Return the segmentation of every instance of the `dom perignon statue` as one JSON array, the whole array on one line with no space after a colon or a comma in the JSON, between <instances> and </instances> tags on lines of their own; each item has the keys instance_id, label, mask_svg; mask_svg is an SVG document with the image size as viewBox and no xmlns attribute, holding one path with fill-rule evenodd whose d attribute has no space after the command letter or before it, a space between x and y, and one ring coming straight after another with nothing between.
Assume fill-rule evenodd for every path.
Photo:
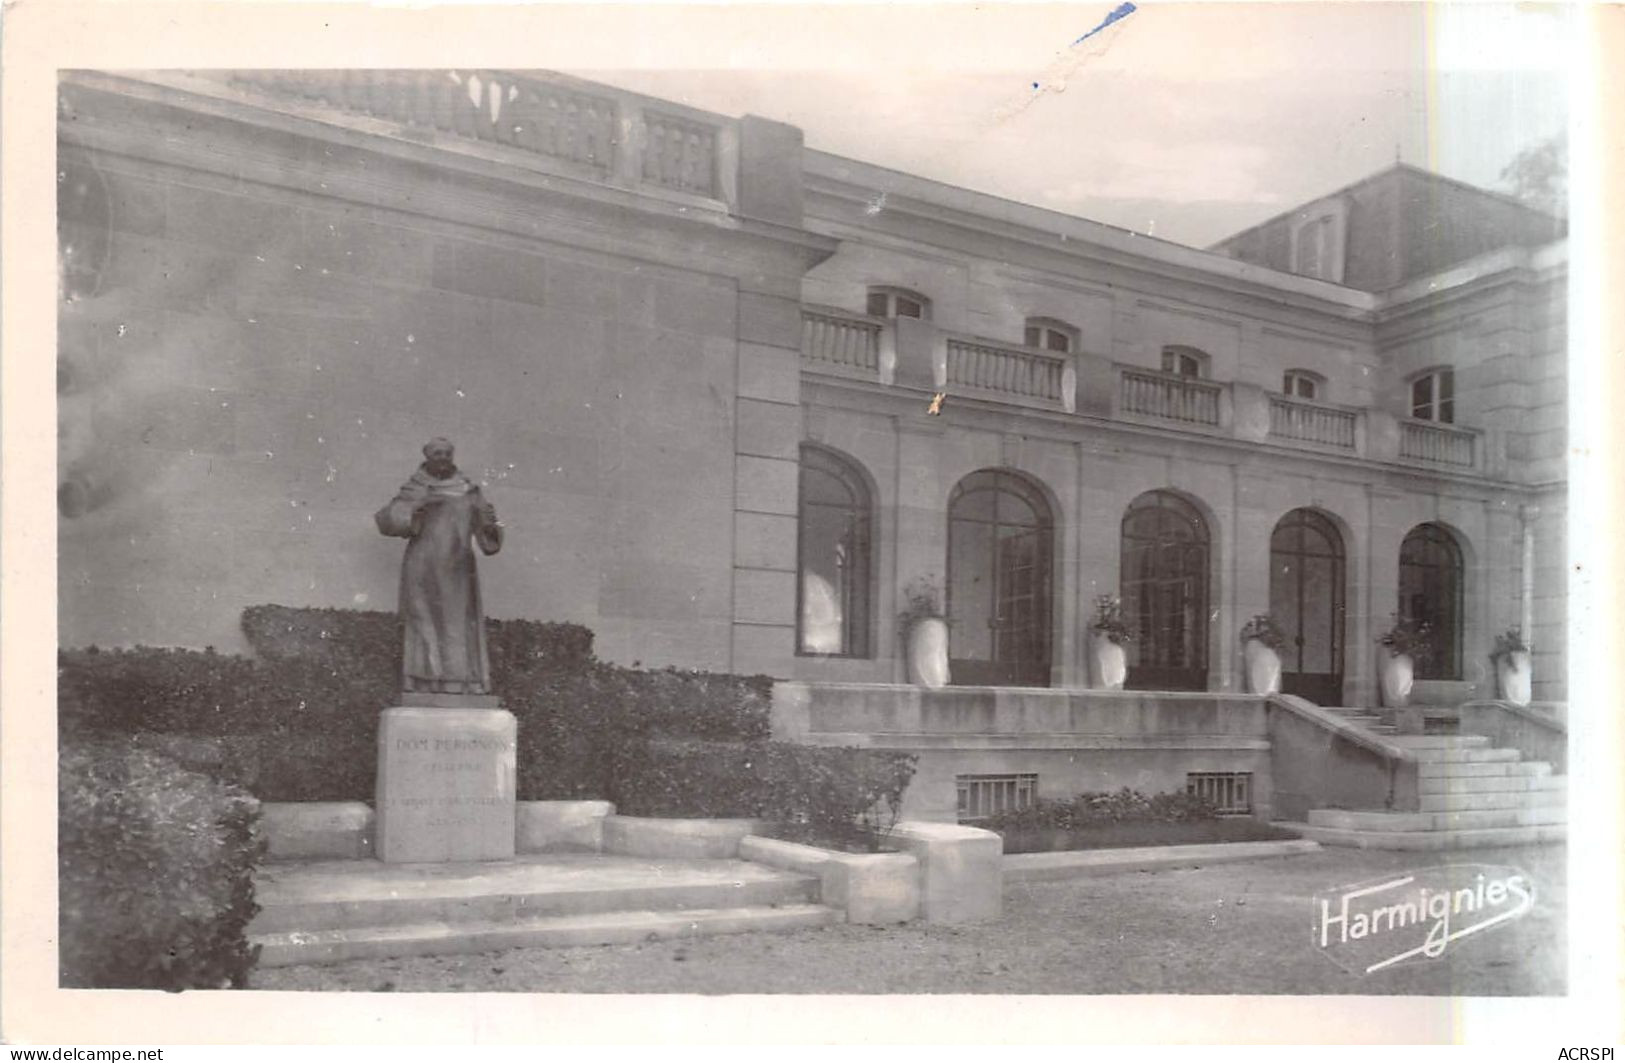
<instances>
[{"instance_id":1,"label":"dom perignon statue","mask_svg":"<svg viewBox=\"0 0 1625 1063\"><path fill-rule=\"evenodd\" d=\"M399 586L399 611L404 624L403 693L489 695L490 667L473 543L486 555L495 555L502 546L503 527L477 485L456 468L452 442L437 437L422 447L426 459L375 518L381 534L408 539Z\"/></svg>"}]
</instances>

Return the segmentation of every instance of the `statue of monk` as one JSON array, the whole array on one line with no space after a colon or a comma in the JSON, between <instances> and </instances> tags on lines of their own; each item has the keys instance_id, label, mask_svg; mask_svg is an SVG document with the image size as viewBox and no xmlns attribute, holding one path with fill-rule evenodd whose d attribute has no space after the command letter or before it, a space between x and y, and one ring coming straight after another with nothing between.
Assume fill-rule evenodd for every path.
<instances>
[{"instance_id":1,"label":"statue of monk","mask_svg":"<svg viewBox=\"0 0 1625 1063\"><path fill-rule=\"evenodd\" d=\"M400 578L399 609L404 625L403 691L456 694L490 694L490 667L473 542L488 556L499 552L504 528L477 485L455 467L453 443L439 436L422 447L426 460L375 518L381 534L408 539Z\"/></svg>"}]
</instances>

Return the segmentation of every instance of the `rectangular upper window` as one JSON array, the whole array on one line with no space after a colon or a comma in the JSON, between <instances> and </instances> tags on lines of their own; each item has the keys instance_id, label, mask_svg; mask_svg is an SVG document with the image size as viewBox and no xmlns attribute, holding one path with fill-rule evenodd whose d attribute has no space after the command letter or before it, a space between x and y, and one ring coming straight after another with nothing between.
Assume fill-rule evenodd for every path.
<instances>
[{"instance_id":1,"label":"rectangular upper window","mask_svg":"<svg viewBox=\"0 0 1625 1063\"><path fill-rule=\"evenodd\" d=\"M1414 379L1411 385L1411 416L1418 419L1449 423L1454 423L1454 375L1452 369L1438 369L1426 373Z\"/></svg>"}]
</instances>

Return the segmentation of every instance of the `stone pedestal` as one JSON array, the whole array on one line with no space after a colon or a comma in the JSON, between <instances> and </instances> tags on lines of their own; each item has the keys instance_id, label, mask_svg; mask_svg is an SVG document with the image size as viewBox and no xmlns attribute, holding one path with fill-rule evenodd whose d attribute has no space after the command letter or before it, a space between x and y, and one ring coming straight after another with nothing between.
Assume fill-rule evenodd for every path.
<instances>
[{"instance_id":1,"label":"stone pedestal","mask_svg":"<svg viewBox=\"0 0 1625 1063\"><path fill-rule=\"evenodd\" d=\"M380 719L374 854L384 862L442 862L510 859L515 854L516 820L516 719L502 709L406 706L384 709Z\"/></svg>"}]
</instances>

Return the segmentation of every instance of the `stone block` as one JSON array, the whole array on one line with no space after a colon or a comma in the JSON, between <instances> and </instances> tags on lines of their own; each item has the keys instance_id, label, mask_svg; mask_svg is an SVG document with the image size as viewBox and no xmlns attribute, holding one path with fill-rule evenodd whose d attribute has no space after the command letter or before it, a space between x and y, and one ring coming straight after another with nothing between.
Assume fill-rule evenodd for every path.
<instances>
[{"instance_id":1,"label":"stone block","mask_svg":"<svg viewBox=\"0 0 1625 1063\"><path fill-rule=\"evenodd\" d=\"M899 822L890 835L895 843L918 858L921 869L921 914L927 923L957 924L998 920L1002 915L1002 875L1003 843L1000 836L990 831L953 824L912 821Z\"/></svg>"},{"instance_id":2,"label":"stone block","mask_svg":"<svg viewBox=\"0 0 1625 1063\"><path fill-rule=\"evenodd\" d=\"M895 320L896 364L893 379L897 385L936 390L943 386L946 378L946 341L931 323L911 318L900 317Z\"/></svg>"},{"instance_id":3,"label":"stone block","mask_svg":"<svg viewBox=\"0 0 1625 1063\"><path fill-rule=\"evenodd\" d=\"M436 862L511 859L515 851L516 720L511 713L501 709L393 707L381 713L376 808L376 856L386 862Z\"/></svg>"},{"instance_id":4,"label":"stone block","mask_svg":"<svg viewBox=\"0 0 1625 1063\"><path fill-rule=\"evenodd\" d=\"M362 859L372 856L373 811L363 802L264 802L262 806L261 829L268 842L267 856L271 859Z\"/></svg>"},{"instance_id":5,"label":"stone block","mask_svg":"<svg viewBox=\"0 0 1625 1063\"><path fill-rule=\"evenodd\" d=\"M680 819L650 818L609 815L603 819L603 851L631 856L716 859L731 859L737 857L742 839L766 828L767 822L753 819Z\"/></svg>"},{"instance_id":6,"label":"stone block","mask_svg":"<svg viewBox=\"0 0 1625 1063\"><path fill-rule=\"evenodd\" d=\"M801 305L799 300L752 293L740 293L738 297L738 336L741 341L785 348L799 352L802 329Z\"/></svg>"},{"instance_id":7,"label":"stone block","mask_svg":"<svg viewBox=\"0 0 1625 1063\"><path fill-rule=\"evenodd\" d=\"M797 405L770 403L748 398L739 398L736 409L737 423L736 452L742 454L798 460L801 434L801 407Z\"/></svg>"},{"instance_id":8,"label":"stone block","mask_svg":"<svg viewBox=\"0 0 1625 1063\"><path fill-rule=\"evenodd\" d=\"M735 564L742 567L794 571L796 566L796 547L797 525L794 517L744 512L735 513Z\"/></svg>"},{"instance_id":9,"label":"stone block","mask_svg":"<svg viewBox=\"0 0 1625 1063\"><path fill-rule=\"evenodd\" d=\"M802 132L798 127L747 114L740 119L738 213L742 216L770 221L800 228L803 216L803 190Z\"/></svg>"},{"instance_id":10,"label":"stone block","mask_svg":"<svg viewBox=\"0 0 1625 1063\"><path fill-rule=\"evenodd\" d=\"M747 569L736 569L734 575L734 619L739 622L763 624L793 624L795 610L795 573Z\"/></svg>"},{"instance_id":11,"label":"stone block","mask_svg":"<svg viewBox=\"0 0 1625 1063\"><path fill-rule=\"evenodd\" d=\"M920 905L920 865L917 857L909 853L847 853L752 835L740 842L739 857L756 863L820 876L820 903L844 911L848 922L875 925L906 922L918 917Z\"/></svg>"},{"instance_id":12,"label":"stone block","mask_svg":"<svg viewBox=\"0 0 1625 1063\"><path fill-rule=\"evenodd\" d=\"M605 801L525 801L516 805L516 852L521 853L564 851L598 851L602 849L604 819L614 813L614 805Z\"/></svg>"},{"instance_id":13,"label":"stone block","mask_svg":"<svg viewBox=\"0 0 1625 1063\"><path fill-rule=\"evenodd\" d=\"M739 343L738 348L737 395L741 398L753 398L780 403L795 404L800 403L800 368L798 352L784 348L751 343Z\"/></svg>"},{"instance_id":14,"label":"stone block","mask_svg":"<svg viewBox=\"0 0 1625 1063\"><path fill-rule=\"evenodd\" d=\"M735 509L761 513L795 515L798 500L799 464L794 460L739 456L736 465Z\"/></svg>"}]
</instances>

